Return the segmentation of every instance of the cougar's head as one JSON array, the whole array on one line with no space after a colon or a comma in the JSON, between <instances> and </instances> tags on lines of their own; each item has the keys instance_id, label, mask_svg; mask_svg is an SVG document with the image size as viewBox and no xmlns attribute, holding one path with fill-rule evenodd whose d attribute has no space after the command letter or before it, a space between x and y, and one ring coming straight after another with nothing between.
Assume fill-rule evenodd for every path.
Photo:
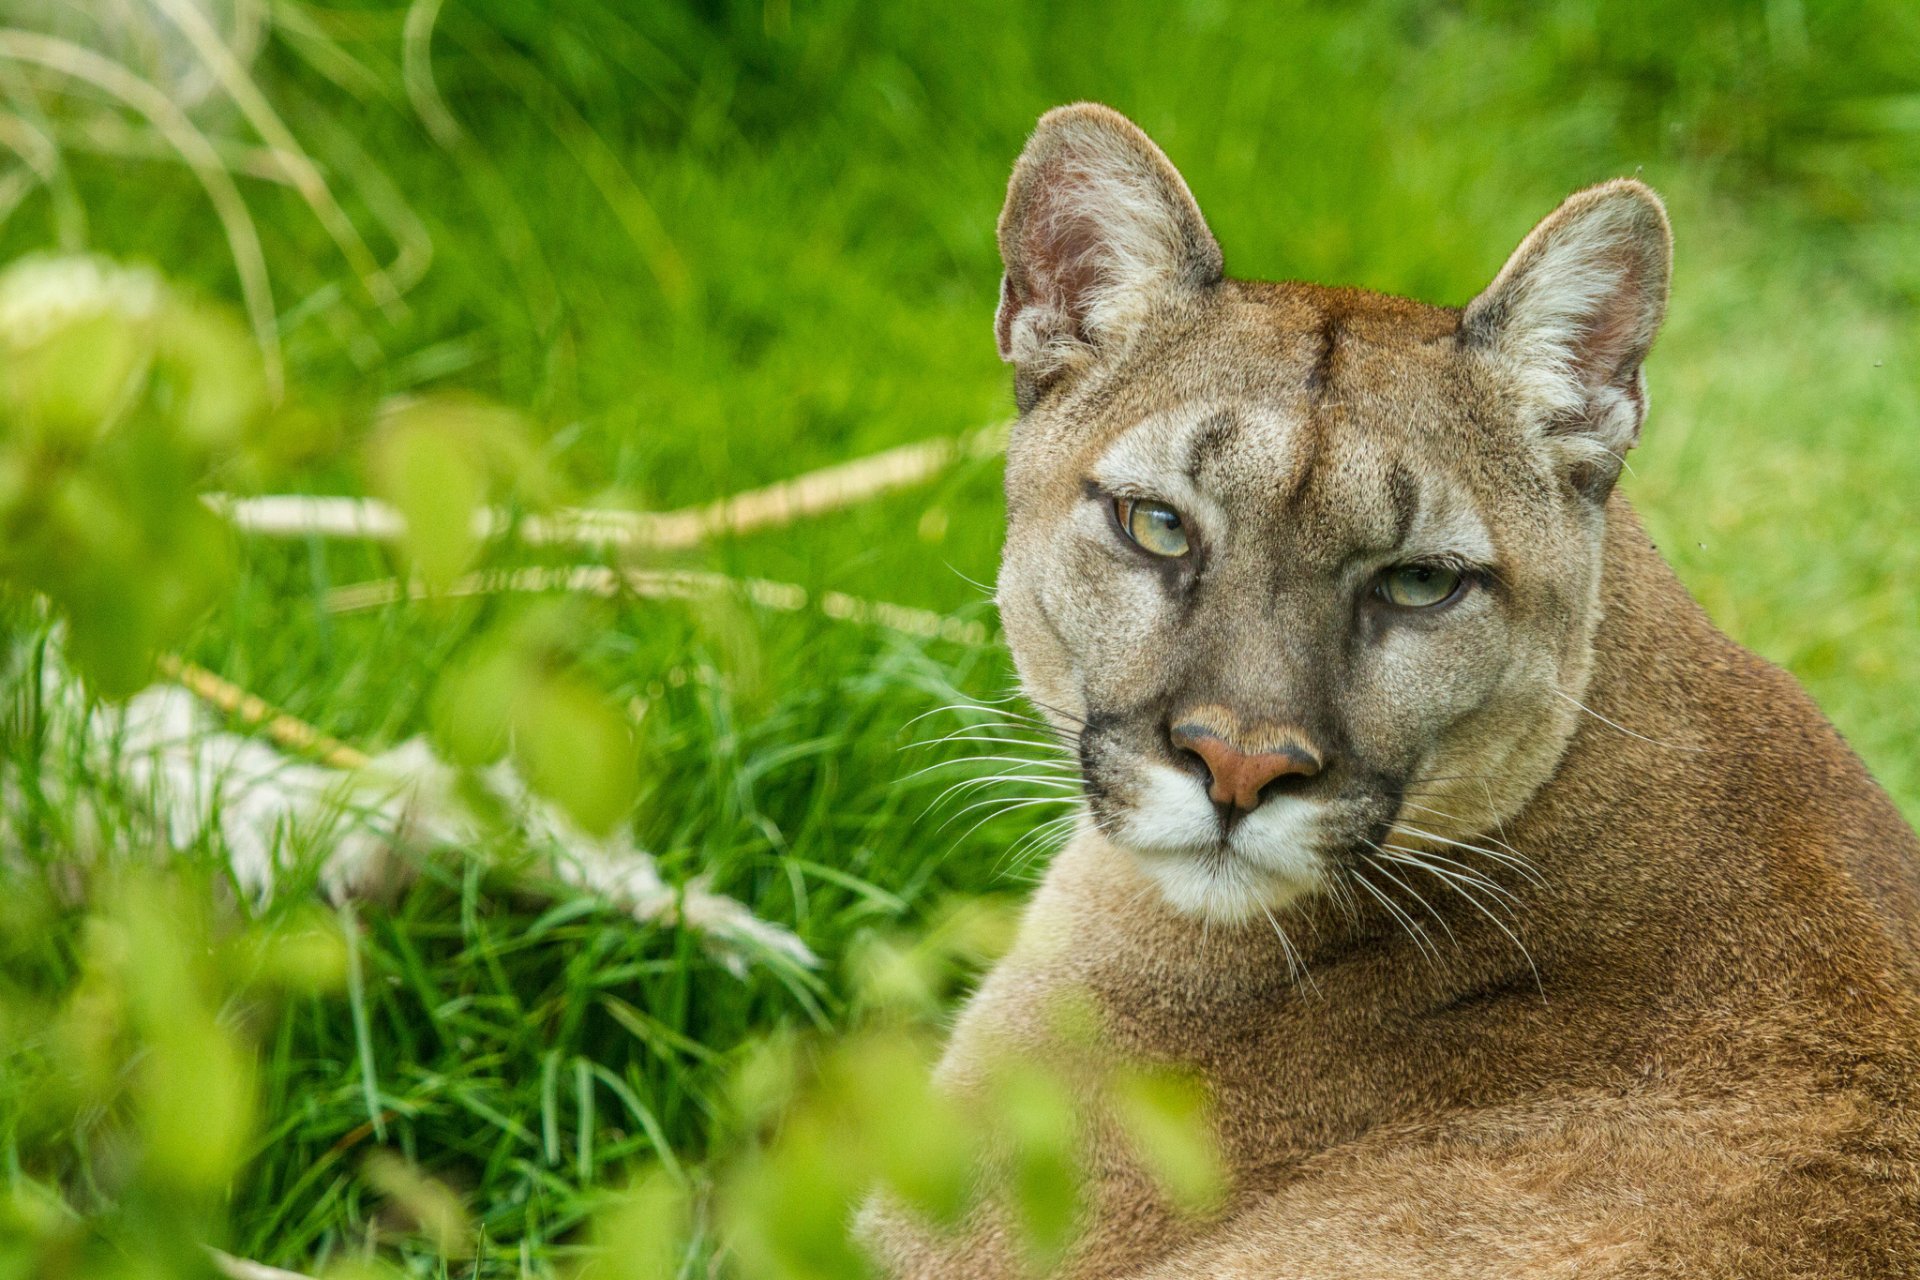
<instances>
[{"instance_id":1,"label":"cougar's head","mask_svg":"<svg viewBox=\"0 0 1920 1280\"><path fill-rule=\"evenodd\" d=\"M1112 110L1083 104L1047 114L1017 165L998 232L1006 270L996 329L1023 414L1008 452L1009 526L998 599L1025 690L1077 747L1091 816L1112 842L1133 853L1178 908L1238 920L1313 888L1372 841L1433 848L1486 831L1521 807L1552 771L1572 733L1591 660L1606 501L1645 412L1642 364L1665 308L1671 242L1661 202L1642 184L1620 180L1577 193L1534 229L1483 293L1461 311L1348 289L1234 281L1184 181L1150 139Z\"/></svg>"}]
</instances>

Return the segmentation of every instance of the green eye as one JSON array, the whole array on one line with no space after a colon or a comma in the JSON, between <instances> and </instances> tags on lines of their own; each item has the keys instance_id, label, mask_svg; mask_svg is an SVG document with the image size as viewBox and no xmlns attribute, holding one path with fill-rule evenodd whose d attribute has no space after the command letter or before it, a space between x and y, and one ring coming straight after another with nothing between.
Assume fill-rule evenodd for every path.
<instances>
[{"instance_id":1,"label":"green eye","mask_svg":"<svg viewBox=\"0 0 1920 1280\"><path fill-rule=\"evenodd\" d=\"M1121 498L1116 500L1115 507L1117 518L1130 539L1153 555L1171 558L1185 556L1189 550L1189 542L1181 516L1172 507L1156 502Z\"/></svg>"},{"instance_id":2,"label":"green eye","mask_svg":"<svg viewBox=\"0 0 1920 1280\"><path fill-rule=\"evenodd\" d=\"M1407 608L1426 608L1441 604L1453 598L1463 583L1463 574L1441 565L1427 564L1412 564L1389 569L1381 576L1376 591L1380 598L1396 606Z\"/></svg>"}]
</instances>

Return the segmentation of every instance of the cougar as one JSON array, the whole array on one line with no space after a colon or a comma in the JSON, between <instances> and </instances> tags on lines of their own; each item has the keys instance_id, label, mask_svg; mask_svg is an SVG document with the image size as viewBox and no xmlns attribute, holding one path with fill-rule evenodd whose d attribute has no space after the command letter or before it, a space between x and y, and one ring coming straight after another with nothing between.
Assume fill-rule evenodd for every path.
<instances>
[{"instance_id":1,"label":"cougar","mask_svg":"<svg viewBox=\"0 0 1920 1280\"><path fill-rule=\"evenodd\" d=\"M1184 180L1142 131L1106 107L1077 104L1045 115L1014 170L998 233L1005 271L995 330L1020 409L1006 461L1008 528L997 598L1023 690L1076 760L1082 817L1027 906L1017 941L960 1014L937 1078L965 1097L1002 1057L1142 1064L1191 1072L1203 1083L1228 1182L1223 1205L1199 1218L1180 1214L1094 1102L1084 1118L1086 1211L1056 1273L1078 1277L1885 1276L1920 1274L1920 844L1864 767L1792 678L1721 635L1674 577L1615 484L1647 410L1643 364L1666 309L1672 241L1662 201L1637 180L1580 190L1536 226L1481 294L1459 309L1344 288L1234 280ZM901 1277L1000 1277L1026 1270L1018 1235L992 1203L948 1231L881 1201L863 1215L863 1235L885 1271ZM1076 997L1095 1011L1096 1041L1071 1046L1054 1009Z\"/></svg>"}]
</instances>

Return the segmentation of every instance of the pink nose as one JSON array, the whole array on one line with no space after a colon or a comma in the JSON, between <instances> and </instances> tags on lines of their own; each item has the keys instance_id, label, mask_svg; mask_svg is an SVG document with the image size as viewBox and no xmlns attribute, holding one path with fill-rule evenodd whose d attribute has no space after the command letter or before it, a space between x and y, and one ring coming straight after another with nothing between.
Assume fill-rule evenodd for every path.
<instances>
[{"instance_id":1,"label":"pink nose","mask_svg":"<svg viewBox=\"0 0 1920 1280\"><path fill-rule=\"evenodd\" d=\"M1258 807L1269 784L1283 777L1310 777L1319 773L1323 765L1316 752L1295 741L1279 748L1253 753L1244 752L1203 726L1189 724L1172 727L1171 738L1176 747L1196 754L1205 764L1211 776L1210 798L1218 804L1249 812Z\"/></svg>"}]
</instances>

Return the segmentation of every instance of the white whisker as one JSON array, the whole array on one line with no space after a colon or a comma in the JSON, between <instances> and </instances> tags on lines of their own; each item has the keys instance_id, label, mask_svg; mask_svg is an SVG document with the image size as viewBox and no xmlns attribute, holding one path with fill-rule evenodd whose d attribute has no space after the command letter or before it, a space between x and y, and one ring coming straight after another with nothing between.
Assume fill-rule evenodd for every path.
<instances>
[{"instance_id":1,"label":"white whisker","mask_svg":"<svg viewBox=\"0 0 1920 1280\"><path fill-rule=\"evenodd\" d=\"M1496 916L1474 895L1443 872L1434 867L1414 859L1403 857L1399 859L1405 865L1426 870L1469 902L1511 941L1525 959L1534 978L1537 989L1545 1001L1544 986L1537 967L1528 949L1514 930Z\"/></svg>"},{"instance_id":2,"label":"white whisker","mask_svg":"<svg viewBox=\"0 0 1920 1280\"><path fill-rule=\"evenodd\" d=\"M1063 762L1042 760L1006 755L984 755L980 756L961 756L926 766L897 780L897 785L910 782L940 770L980 763L1008 763L1030 768L1065 772L1068 767Z\"/></svg>"},{"instance_id":3,"label":"white whisker","mask_svg":"<svg viewBox=\"0 0 1920 1280\"><path fill-rule=\"evenodd\" d=\"M1008 774L995 774L990 776L966 779L955 783L944 789L928 807L935 808L952 796L963 795L1000 784L1022 783L1045 789L1066 792L1079 792L1079 783L1030 775Z\"/></svg>"},{"instance_id":4,"label":"white whisker","mask_svg":"<svg viewBox=\"0 0 1920 1280\"><path fill-rule=\"evenodd\" d=\"M1297 954L1287 935L1265 903L1260 903L1260 910L1273 930L1284 951L1288 966L1289 979L1297 983L1303 976L1318 995L1319 991L1317 983Z\"/></svg>"},{"instance_id":5,"label":"white whisker","mask_svg":"<svg viewBox=\"0 0 1920 1280\"><path fill-rule=\"evenodd\" d=\"M1663 741L1650 737L1627 728L1599 713L1565 692L1556 688L1552 692L1601 723L1631 738L1664 748L1679 751L1694 753L1703 753L1706 748Z\"/></svg>"},{"instance_id":6,"label":"white whisker","mask_svg":"<svg viewBox=\"0 0 1920 1280\"><path fill-rule=\"evenodd\" d=\"M1417 837L1482 855L1509 867L1543 888L1547 882L1531 860L1515 852L1500 852L1477 845L1446 837L1401 823L1397 825L1398 829Z\"/></svg>"},{"instance_id":7,"label":"white whisker","mask_svg":"<svg viewBox=\"0 0 1920 1280\"><path fill-rule=\"evenodd\" d=\"M1518 903L1519 899L1508 889L1479 872L1460 863L1429 851L1409 849L1398 845L1389 844L1381 847L1384 851L1399 855L1396 860L1417 865L1440 874L1456 876L1475 886L1496 895L1504 908Z\"/></svg>"},{"instance_id":8,"label":"white whisker","mask_svg":"<svg viewBox=\"0 0 1920 1280\"><path fill-rule=\"evenodd\" d=\"M1439 964L1438 954L1423 928L1394 903L1386 894L1360 873L1356 866L1353 870L1353 879L1400 922L1422 952L1437 968Z\"/></svg>"},{"instance_id":9,"label":"white whisker","mask_svg":"<svg viewBox=\"0 0 1920 1280\"><path fill-rule=\"evenodd\" d=\"M997 818L1022 809L1051 804L1079 804L1078 796L1050 796L1003 802L991 800L975 802L954 814L936 830L936 834L968 813L998 803L1001 807L993 809L970 826L954 842L955 848L982 826Z\"/></svg>"},{"instance_id":10,"label":"white whisker","mask_svg":"<svg viewBox=\"0 0 1920 1280\"><path fill-rule=\"evenodd\" d=\"M1393 872L1387 864L1393 860L1388 854L1384 860L1367 859L1384 875L1411 895L1429 915L1433 917L1457 948L1459 944L1457 939L1448 923L1417 890ZM1368 840L1369 845L1377 850L1381 848Z\"/></svg>"}]
</instances>

